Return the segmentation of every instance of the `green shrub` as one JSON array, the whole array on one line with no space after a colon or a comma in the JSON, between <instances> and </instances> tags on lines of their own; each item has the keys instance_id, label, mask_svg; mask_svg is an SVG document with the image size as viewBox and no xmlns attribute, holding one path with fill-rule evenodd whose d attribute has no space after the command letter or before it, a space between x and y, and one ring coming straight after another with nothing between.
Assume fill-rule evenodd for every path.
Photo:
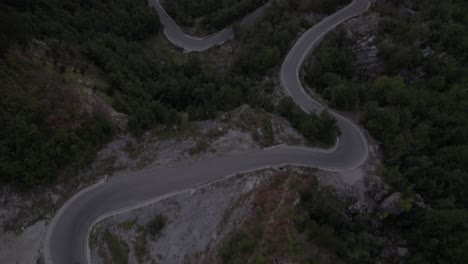
<instances>
[{"instance_id":1,"label":"green shrub","mask_svg":"<svg viewBox=\"0 0 468 264\"><path fill-rule=\"evenodd\" d=\"M165 226L167 222L167 218L164 215L158 214L147 224L147 229L152 238L157 239L161 231Z\"/></svg>"},{"instance_id":2,"label":"green shrub","mask_svg":"<svg viewBox=\"0 0 468 264\"><path fill-rule=\"evenodd\" d=\"M123 241L113 234L107 229L104 233L103 237L106 244L109 250L111 256L113 260L113 263L118 264L127 264L128 262L128 258L130 250L128 244L127 244Z\"/></svg>"},{"instance_id":3,"label":"green shrub","mask_svg":"<svg viewBox=\"0 0 468 264\"><path fill-rule=\"evenodd\" d=\"M236 233L228 240L223 244L220 252L222 261L222 263L228 264L241 263L245 263L246 259L245 259L247 255L253 252L256 246L256 241L248 234L244 230Z\"/></svg>"}]
</instances>

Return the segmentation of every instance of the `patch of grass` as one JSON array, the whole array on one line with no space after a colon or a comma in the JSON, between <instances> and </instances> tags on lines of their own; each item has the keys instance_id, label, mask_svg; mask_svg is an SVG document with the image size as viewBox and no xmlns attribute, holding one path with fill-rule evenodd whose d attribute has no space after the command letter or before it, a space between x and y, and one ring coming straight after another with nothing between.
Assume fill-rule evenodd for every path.
<instances>
[{"instance_id":1,"label":"patch of grass","mask_svg":"<svg viewBox=\"0 0 468 264\"><path fill-rule=\"evenodd\" d=\"M209 147L209 146L208 142L204 139L202 139L196 142L195 146L191 147L188 151L191 156L199 154L207 151Z\"/></svg>"},{"instance_id":2,"label":"patch of grass","mask_svg":"<svg viewBox=\"0 0 468 264\"><path fill-rule=\"evenodd\" d=\"M241 112L240 112L238 116L233 119L233 124L241 129L245 131L250 131L256 128L260 128L261 118L262 114L265 114L260 110L249 108L248 108Z\"/></svg>"},{"instance_id":3,"label":"patch of grass","mask_svg":"<svg viewBox=\"0 0 468 264\"><path fill-rule=\"evenodd\" d=\"M109 255L104 246L100 246L98 252L99 257L101 258L103 263L112 263L112 259Z\"/></svg>"},{"instance_id":4,"label":"patch of grass","mask_svg":"<svg viewBox=\"0 0 468 264\"><path fill-rule=\"evenodd\" d=\"M222 245L220 253L222 261L222 263L246 263L248 255L252 253L255 250L257 243L254 238L252 238L246 231L241 231L236 233L227 241Z\"/></svg>"},{"instance_id":5,"label":"patch of grass","mask_svg":"<svg viewBox=\"0 0 468 264\"><path fill-rule=\"evenodd\" d=\"M214 152L214 150L210 148L210 142L211 142L217 139L222 136L226 133L225 130L214 129L210 129L212 130L209 130L205 133L199 136L201 137L193 147L188 150L190 155L194 155L199 154L203 152L205 152L209 150Z\"/></svg>"},{"instance_id":6,"label":"patch of grass","mask_svg":"<svg viewBox=\"0 0 468 264\"><path fill-rule=\"evenodd\" d=\"M153 239L157 239L161 231L165 226L167 222L167 217L163 215L159 214L158 214L147 224L146 228L148 231L148 232Z\"/></svg>"},{"instance_id":7,"label":"patch of grass","mask_svg":"<svg viewBox=\"0 0 468 264\"><path fill-rule=\"evenodd\" d=\"M289 176L282 173L278 173L280 174L275 174L269 181L269 188L272 190L279 188L284 182L287 178Z\"/></svg>"},{"instance_id":8,"label":"patch of grass","mask_svg":"<svg viewBox=\"0 0 468 264\"><path fill-rule=\"evenodd\" d=\"M151 131L151 136L158 139L159 140L178 139L178 140L182 139L186 139L191 137L195 137L199 135L199 127L195 124L184 120L180 125L176 127L160 126Z\"/></svg>"},{"instance_id":9,"label":"patch of grass","mask_svg":"<svg viewBox=\"0 0 468 264\"><path fill-rule=\"evenodd\" d=\"M267 257L266 257L263 255L257 255L254 260L254 263L257 264L264 264L268 263Z\"/></svg>"},{"instance_id":10,"label":"patch of grass","mask_svg":"<svg viewBox=\"0 0 468 264\"><path fill-rule=\"evenodd\" d=\"M150 260L150 258L147 247L147 237L145 228L141 226L138 226L137 231L137 233L134 245L134 253L138 263L142 264L143 263Z\"/></svg>"},{"instance_id":11,"label":"patch of grass","mask_svg":"<svg viewBox=\"0 0 468 264\"><path fill-rule=\"evenodd\" d=\"M114 264L127 264L130 250L128 244L113 234L107 229L106 230L103 237L106 244L108 248Z\"/></svg>"},{"instance_id":12,"label":"patch of grass","mask_svg":"<svg viewBox=\"0 0 468 264\"><path fill-rule=\"evenodd\" d=\"M263 146L270 146L274 144L274 132L272 123L269 114L262 110L249 108L239 114L239 116L234 118L232 122L237 127L244 131L250 132L255 141L259 142Z\"/></svg>"},{"instance_id":13,"label":"patch of grass","mask_svg":"<svg viewBox=\"0 0 468 264\"><path fill-rule=\"evenodd\" d=\"M123 230L127 231L131 229L135 226L137 222L137 218L134 218L134 219L123 222L119 224L118 225L119 228Z\"/></svg>"},{"instance_id":14,"label":"patch of grass","mask_svg":"<svg viewBox=\"0 0 468 264\"><path fill-rule=\"evenodd\" d=\"M102 159L103 167L103 173L105 174L112 175L113 173L116 169L114 166L116 161L117 161L117 156L114 154L108 157L103 160Z\"/></svg>"},{"instance_id":15,"label":"patch of grass","mask_svg":"<svg viewBox=\"0 0 468 264\"><path fill-rule=\"evenodd\" d=\"M141 157L140 158L137 163L136 166L137 169L141 169L152 163L157 158L157 154L152 154L154 155L144 155Z\"/></svg>"},{"instance_id":16,"label":"patch of grass","mask_svg":"<svg viewBox=\"0 0 468 264\"><path fill-rule=\"evenodd\" d=\"M263 146L269 146L273 145L274 141L274 135L272 123L270 117L267 115L266 115L262 117L262 125L261 127L262 133L264 137L261 143L262 143Z\"/></svg>"},{"instance_id":17,"label":"patch of grass","mask_svg":"<svg viewBox=\"0 0 468 264\"><path fill-rule=\"evenodd\" d=\"M223 129L210 129L212 130L208 130L204 135L204 137L210 140L215 140L224 135L227 132Z\"/></svg>"},{"instance_id":18,"label":"patch of grass","mask_svg":"<svg viewBox=\"0 0 468 264\"><path fill-rule=\"evenodd\" d=\"M138 157L141 153L142 152L141 148L138 148L135 143L134 145L132 142L127 142L127 143L123 148L124 151L129 155L130 159L134 160L138 158Z\"/></svg>"},{"instance_id":19,"label":"patch of grass","mask_svg":"<svg viewBox=\"0 0 468 264\"><path fill-rule=\"evenodd\" d=\"M284 140L287 144L292 145L298 145L302 143L301 139L291 136L286 136L288 137ZM306 146L311 146L313 145L308 142L306 142Z\"/></svg>"},{"instance_id":20,"label":"patch of grass","mask_svg":"<svg viewBox=\"0 0 468 264\"><path fill-rule=\"evenodd\" d=\"M91 229L91 234L89 240L89 244L90 248L95 248L98 244L98 236L100 232L100 231L98 227L94 226L92 230Z\"/></svg>"}]
</instances>

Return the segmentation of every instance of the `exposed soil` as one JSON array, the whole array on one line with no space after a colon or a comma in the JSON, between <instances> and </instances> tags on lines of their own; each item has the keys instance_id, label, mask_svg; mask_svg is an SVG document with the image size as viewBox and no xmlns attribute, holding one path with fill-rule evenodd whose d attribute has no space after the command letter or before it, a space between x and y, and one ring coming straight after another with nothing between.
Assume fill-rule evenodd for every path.
<instances>
[{"instance_id":1,"label":"exposed soil","mask_svg":"<svg viewBox=\"0 0 468 264\"><path fill-rule=\"evenodd\" d=\"M211 248L216 248L218 241L242 222L251 205L253 189L274 171L265 171L261 173L240 176L189 190L183 193L148 206L104 220L95 227L93 234L96 245L93 249L92 259L94 263L103 263L102 255L112 255L112 252L102 253L106 251L106 244L103 240L103 230L109 230L120 239L130 246L129 263L138 263L135 250L135 245L140 229L147 227L152 218L160 214L167 218L167 223L156 238L152 237L146 230L143 237L146 241L145 262L151 263L151 260L155 260L159 263L207 263L204 252ZM124 224L132 222L130 226Z\"/></svg>"},{"instance_id":2,"label":"exposed soil","mask_svg":"<svg viewBox=\"0 0 468 264\"><path fill-rule=\"evenodd\" d=\"M13 233L8 232L4 233L0 236L0 262L5 263L14 263L23 264L36 263L39 254L41 250L42 242L44 236L46 232L46 221L40 221L30 226L21 231L21 234L17 235Z\"/></svg>"}]
</instances>

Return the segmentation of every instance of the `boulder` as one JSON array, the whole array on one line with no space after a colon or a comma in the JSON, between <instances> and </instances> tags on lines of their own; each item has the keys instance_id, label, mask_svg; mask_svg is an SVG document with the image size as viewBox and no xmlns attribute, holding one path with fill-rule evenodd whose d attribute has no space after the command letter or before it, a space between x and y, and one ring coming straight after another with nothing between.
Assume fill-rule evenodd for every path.
<instances>
[{"instance_id":1,"label":"boulder","mask_svg":"<svg viewBox=\"0 0 468 264\"><path fill-rule=\"evenodd\" d=\"M383 201L379 206L379 210L388 214L393 215L397 215L401 214L404 210L402 209L400 205L402 197L401 193L397 192L394 193L386 197Z\"/></svg>"},{"instance_id":2,"label":"boulder","mask_svg":"<svg viewBox=\"0 0 468 264\"><path fill-rule=\"evenodd\" d=\"M364 181L366 188L366 197L367 197L378 203L385 197L390 193L390 187L383 182L379 176L373 175L369 175L367 176L366 176Z\"/></svg>"},{"instance_id":3,"label":"boulder","mask_svg":"<svg viewBox=\"0 0 468 264\"><path fill-rule=\"evenodd\" d=\"M406 257L408 253L408 249L405 247L399 247L398 246L397 251L398 256L402 257Z\"/></svg>"},{"instance_id":4,"label":"boulder","mask_svg":"<svg viewBox=\"0 0 468 264\"><path fill-rule=\"evenodd\" d=\"M351 213L349 214L355 215L359 214L366 213L369 211L369 207L367 203L364 201L360 200L355 203L349 206L348 211Z\"/></svg>"}]
</instances>

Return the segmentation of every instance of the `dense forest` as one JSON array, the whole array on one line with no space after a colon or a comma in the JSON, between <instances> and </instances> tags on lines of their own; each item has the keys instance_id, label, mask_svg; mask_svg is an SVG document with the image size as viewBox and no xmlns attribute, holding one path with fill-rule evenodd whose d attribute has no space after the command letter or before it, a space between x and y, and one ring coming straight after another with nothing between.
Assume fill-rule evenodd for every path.
<instances>
[{"instance_id":1,"label":"dense forest","mask_svg":"<svg viewBox=\"0 0 468 264\"><path fill-rule=\"evenodd\" d=\"M468 188L468 89L467 85L468 69L467 45L468 41L468 4L464 1L380 1L375 8L382 16L375 42L380 51L380 57L385 63L385 72L375 79L363 80L358 75L354 50L348 45L344 30L339 30L327 38L315 53L306 71L306 82L338 109L351 111L358 110L362 112L362 125L380 142L385 158L381 172L387 182L405 195L405 202L412 204L420 194L433 210L412 209L399 216L386 218L387 225L401 228L410 243L412 251L409 263L462 263L468 259L468 200L465 193Z\"/></svg>"},{"instance_id":2,"label":"dense forest","mask_svg":"<svg viewBox=\"0 0 468 264\"><path fill-rule=\"evenodd\" d=\"M29 185L35 185L53 180L65 164L71 164L76 168L81 167L91 161L97 148L104 142L110 139L115 128L106 118L104 113L97 111L92 113L80 112L79 94L73 92L62 80L61 76L52 72L34 70L35 65L31 64L26 61L10 56L5 64L0 64L0 77L2 81L0 85L1 109L0 121L2 128L0 132L0 181L19 183Z\"/></svg>"},{"instance_id":3,"label":"dense forest","mask_svg":"<svg viewBox=\"0 0 468 264\"><path fill-rule=\"evenodd\" d=\"M79 168L91 160L97 147L109 140L113 133L113 127L101 113L82 113L78 102L70 94L71 89L64 88L63 76L58 76L56 70L47 70L45 63L34 64L16 55L28 47L31 39L45 40L52 50L48 56L53 60L56 68L65 68L60 59L65 53L78 57L82 54L87 56L101 67L112 67L113 63L127 66L116 54L118 45L129 50L135 39L145 39L159 31L159 21L147 7L144 1L112 1L107 3L92 1L75 1L71 2L53 1L3 1L0 12L7 14L1 16L1 31L2 45L1 50L3 59L0 66L2 81L0 93L2 97L1 116L3 127L1 134L0 157L0 169L1 181L32 185L51 182L65 165L72 164ZM82 72L87 71L87 63L76 63L73 67ZM20 52L7 52L10 45ZM112 58L121 60L120 62L111 62ZM135 19L131 19L133 14L139 14Z\"/></svg>"},{"instance_id":4,"label":"dense forest","mask_svg":"<svg viewBox=\"0 0 468 264\"><path fill-rule=\"evenodd\" d=\"M156 12L147 6L144 0L91 1L25 0L16 1L4 0L1 5L1 27L2 81L2 117L6 126L2 132L0 165L1 181L32 185L52 182L63 167L73 163L78 168L92 159L92 153L110 138L115 130L101 113L86 114L82 113L64 114L59 118L66 124L75 120L80 125L52 125L48 118L57 114L63 105L55 103L66 90L60 89L62 76L54 76L51 81L36 86L35 76L44 65L16 65L20 63L29 64L12 55L27 49L33 39L44 41L49 48L48 55L53 61L55 72L63 72L68 66L85 75L93 65L102 70L107 86L95 88L96 92L105 96L114 109L128 115L128 129L137 136L159 124L178 125L187 113L189 120L201 120L215 117L218 111L227 111L245 103L271 111L275 111L273 94L264 91L259 82L267 71L277 67L289 44L299 30L298 21L292 14L302 1L277 1L252 28L240 31L240 49L235 52L232 67L220 74L206 67L198 54L179 55L177 60L172 58L167 50L155 46L153 40L161 36L161 27ZM295 126L303 131L312 124L322 125L320 130L302 132L313 142L328 145L332 144L337 133L334 121L325 113L317 117L289 109L293 112L287 114L283 109L281 114L295 119L298 125L303 117L308 125ZM310 11L314 8L325 12L330 5L319 6L307 5L300 8L304 11ZM72 65L63 62L64 54L74 59ZM330 137L322 135L327 128L331 128ZM20 104L32 107L19 110ZM14 135L22 135L23 143ZM253 57L258 63L251 63ZM54 96L54 89L60 92ZM33 141L35 148L29 148ZM86 132L95 130L95 134ZM263 30L267 26L269 30Z\"/></svg>"},{"instance_id":5,"label":"dense forest","mask_svg":"<svg viewBox=\"0 0 468 264\"><path fill-rule=\"evenodd\" d=\"M80 65L74 65L80 72L86 72L90 62L103 70L108 85L105 91L100 91L110 97L113 108L129 115L128 128L137 136L158 124L177 124L181 119L181 112L187 111L192 120L213 118L218 110L228 110L243 103L256 104L256 91L243 79L229 74L221 75L213 74L203 68L197 55L186 56L184 60L175 62L166 57L164 53L146 43L158 34L161 28L157 14L148 7L145 1L122 0L114 1L75 1L67 2L51 0L7 1L6 5L2 4L2 11L9 14L2 17L2 38L9 42L1 47L4 60L2 64L2 96L7 99L2 101L2 118L6 127L2 132L1 157L1 181L16 182L31 185L48 182L54 179L59 168L68 163L89 147L97 145L82 131L89 131L86 126L95 126L86 120L79 129L53 130L45 119L56 111L53 101L58 99L50 98L40 93L40 87L34 87L34 79L29 78L30 82L22 82L20 76L15 72L27 74L27 70L22 66L14 67L16 62L7 50L11 43L26 47L30 38L45 40L53 49L52 59L63 53L85 58ZM21 31L5 26L11 24L16 25L19 20L24 29L20 26ZM21 105L31 106L22 110L18 116ZM21 140L25 140L24 145L17 141L22 133ZM54 136L49 140L44 140L50 134ZM42 104L35 106L34 99ZM29 148L34 141L37 147ZM251 98L247 103L241 98ZM56 67L61 66L57 58ZM68 120L77 116L67 116ZM19 85L22 89L13 89ZM20 121L26 125L19 126ZM35 110L39 107L43 112ZM31 126L36 127L31 132ZM31 133L37 129L37 134Z\"/></svg>"}]
</instances>

